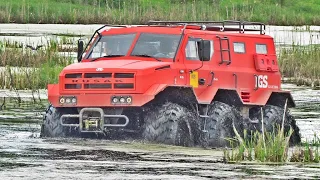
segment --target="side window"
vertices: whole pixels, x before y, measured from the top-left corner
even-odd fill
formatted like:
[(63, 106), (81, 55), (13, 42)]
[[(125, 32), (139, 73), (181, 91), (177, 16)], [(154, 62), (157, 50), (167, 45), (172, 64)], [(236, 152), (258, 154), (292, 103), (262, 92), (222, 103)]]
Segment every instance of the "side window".
[(101, 51), (103, 46), (102, 45), (103, 42), (98, 42), (93, 49), (92, 52), (91, 56), (94, 57), (98, 57), (102, 56)]
[(261, 54), (267, 54), (267, 48), (266, 44), (256, 44), (256, 53)]
[[(198, 55), (198, 44), (196, 40), (191, 38), (189, 38), (188, 43), (185, 49), (186, 59), (189, 60), (200, 60), (199, 56)], [(210, 40), (210, 60), (214, 52), (214, 44), (212, 40)]]
[(239, 53), (245, 53), (245, 44), (240, 42), (234, 42), (233, 44), (234, 48), (234, 52)]

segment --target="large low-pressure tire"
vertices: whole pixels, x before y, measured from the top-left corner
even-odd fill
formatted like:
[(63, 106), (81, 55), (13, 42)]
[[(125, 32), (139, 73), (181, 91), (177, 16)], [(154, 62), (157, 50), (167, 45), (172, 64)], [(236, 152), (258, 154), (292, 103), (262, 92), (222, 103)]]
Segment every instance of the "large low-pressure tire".
[(227, 104), (218, 101), (214, 101), (210, 106), (209, 110), (208, 111), (208, 116), (210, 116), (206, 119), (206, 123), (205, 127), (207, 131), (205, 146), (214, 147), (223, 147), (230, 146), (230, 141), (228, 141), (228, 138), (233, 138), (235, 135), (233, 124), (233, 122), (237, 131), (239, 130), (238, 124), (236, 121), (236, 117), (234, 112), (231, 106)]
[(144, 139), (150, 142), (160, 143), (165, 144), (183, 146), (193, 146), (195, 145), (199, 135), (199, 128), (197, 119), (196, 115), (186, 108), (180, 105), (171, 102), (167, 102), (162, 105), (155, 107), (147, 112), (144, 117), (144, 123), (145, 121), (143, 132), (142, 134)]
[[(283, 116), (284, 110), (285, 109), (280, 107), (271, 105), (267, 105), (262, 108), (263, 110), (263, 115), (264, 127), (267, 132), (274, 132), (274, 130), (277, 130), (277, 126), (280, 127), (282, 126)], [(284, 132), (285, 134), (289, 132), (291, 126), (293, 133), (291, 136), (290, 140), (290, 144), (293, 145), (297, 144), (301, 142), (301, 138), (300, 134), (299, 129), (296, 124), (296, 122), (293, 117), (288, 110), (286, 113), (284, 121)], [(259, 123), (251, 128), (250, 129), (254, 130), (258, 130), (260, 133), (262, 130), (262, 125), (261, 110), (260, 110), (255, 114), (255, 118), (259, 120)]]
[(62, 137), (73, 136), (77, 136), (77, 131), (73, 128), (75, 127), (63, 127), (60, 122), (60, 117), (64, 114), (73, 114), (72, 110), (63, 108), (56, 108), (51, 105), (50, 104), (47, 110), (46, 111), (46, 115), (45, 113), (43, 123), (41, 127), (41, 132), (40, 136), (43, 137)]

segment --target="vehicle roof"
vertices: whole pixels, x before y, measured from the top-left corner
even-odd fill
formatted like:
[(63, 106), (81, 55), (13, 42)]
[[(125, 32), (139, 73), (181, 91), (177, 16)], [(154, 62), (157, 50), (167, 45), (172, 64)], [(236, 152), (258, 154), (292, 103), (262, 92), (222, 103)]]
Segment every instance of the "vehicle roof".
[[(173, 34), (181, 34), (183, 29), (183, 26), (157, 26), (137, 25), (139, 26), (110, 27), (106, 27), (106, 29), (100, 34), (105, 35), (110, 34), (129, 33), (152, 33)], [(264, 38), (272, 38), (271, 36), (263, 34), (261, 34), (258, 32), (250, 32), (252, 31), (241, 33), (238, 31), (223, 31), (203, 30), (200, 29), (195, 27), (187, 27), (184, 32), (186, 34), (206, 34), (210, 35), (210, 34), (214, 35), (233, 36), (245, 37)]]

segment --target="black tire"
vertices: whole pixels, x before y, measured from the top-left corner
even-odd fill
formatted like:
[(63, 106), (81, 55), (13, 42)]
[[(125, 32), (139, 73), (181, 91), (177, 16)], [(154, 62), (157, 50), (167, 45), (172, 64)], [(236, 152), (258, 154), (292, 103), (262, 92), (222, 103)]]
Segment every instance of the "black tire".
[[(263, 113), (264, 127), (267, 132), (272, 132), (276, 133), (277, 128), (280, 127), (281, 129), (283, 118), (284, 108), (283, 108), (276, 106), (271, 105), (267, 105), (262, 108), (263, 109)], [(284, 132), (286, 135), (289, 131), (291, 126), (292, 130), (293, 128), (293, 133), (290, 138), (290, 144), (293, 145), (299, 144), (301, 142), (301, 138), (299, 129), (296, 124), (296, 122), (290, 112), (288, 111), (287, 110), (284, 122)], [(253, 125), (250, 129), (254, 131), (258, 131), (261, 132), (262, 127), (261, 110), (259, 110), (254, 116), (256, 117), (255, 118), (259, 120), (259, 124)]]
[(186, 108), (180, 105), (168, 102), (149, 110), (144, 117), (144, 127), (142, 135), (145, 140), (152, 142), (172, 145), (185, 146), (194, 146), (199, 135), (199, 127), (197, 123), (197, 118), (194, 113)]
[(63, 127), (60, 123), (60, 117), (64, 114), (74, 114), (75, 112), (71, 110), (73, 109), (59, 108), (55, 108), (51, 105), (50, 104), (47, 110), (46, 109), (46, 114), (44, 115), (43, 124), (42, 124), (40, 136), (43, 137), (60, 137), (75, 136), (79, 136), (77, 129), (78, 128), (70, 127)]
[[(214, 101), (210, 106), (210, 107), (208, 111), (208, 116), (209, 116), (206, 120), (206, 125), (205, 125), (207, 132), (205, 146), (214, 147), (223, 147), (230, 146), (230, 141), (228, 141), (228, 138), (232, 138), (236, 135), (235, 134), (233, 127), (233, 122), (237, 131), (239, 130), (238, 122), (237, 124), (236, 120), (236, 116), (234, 111), (230, 105), (218, 101)], [(241, 132), (237, 132), (240, 134)]]

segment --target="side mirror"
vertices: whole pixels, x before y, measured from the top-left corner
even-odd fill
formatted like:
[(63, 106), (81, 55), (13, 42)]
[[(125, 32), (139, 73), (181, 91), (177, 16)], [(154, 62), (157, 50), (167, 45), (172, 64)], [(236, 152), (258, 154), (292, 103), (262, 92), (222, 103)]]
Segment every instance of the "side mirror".
[(198, 40), (198, 48), (199, 46), (198, 53), (200, 54), (198, 54), (201, 61), (210, 61), (211, 45), (210, 41), (206, 40), (202, 40), (202, 38), (199, 42)]
[(84, 44), (83, 40), (79, 39), (81, 40), (78, 40), (78, 49), (77, 56), (78, 62), (80, 62), (82, 58), (82, 56), (81, 58), (84, 48)]

